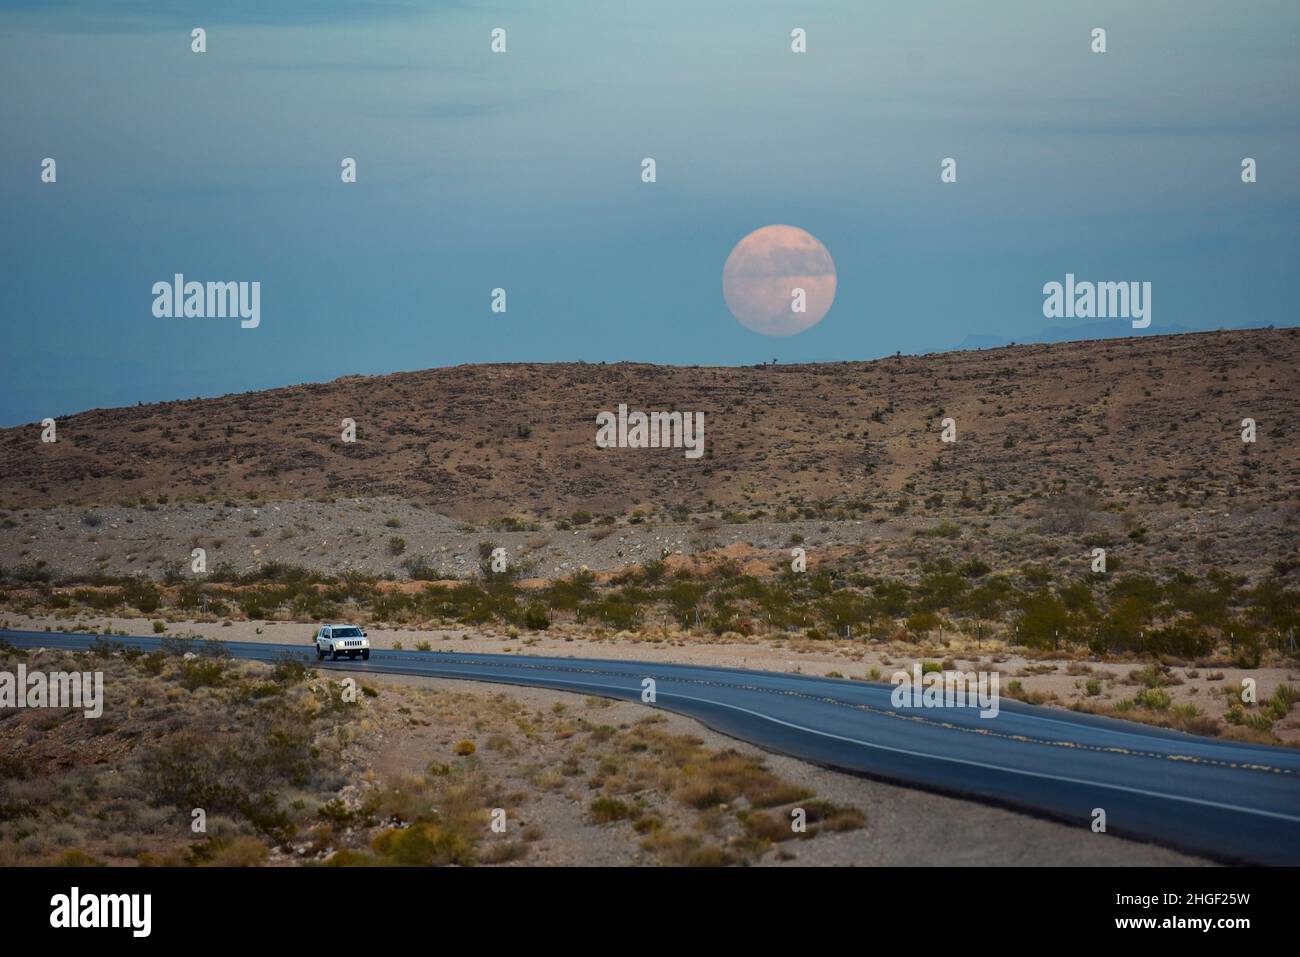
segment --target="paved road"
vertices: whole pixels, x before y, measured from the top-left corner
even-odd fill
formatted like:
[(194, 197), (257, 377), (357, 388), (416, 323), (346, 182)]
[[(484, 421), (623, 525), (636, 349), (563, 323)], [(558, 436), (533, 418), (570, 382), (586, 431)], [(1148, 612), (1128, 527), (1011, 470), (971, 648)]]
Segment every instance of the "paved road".
[[(368, 662), (320, 662), (321, 670), (420, 675), (542, 687), (639, 701), (645, 677), (656, 680), (657, 707), (688, 715), (725, 734), (818, 764), (1044, 814), (1088, 828), (1095, 808), (1105, 809), (1108, 831), (1228, 861), (1300, 865), (1300, 750), (1226, 742), (1003, 699), (998, 716), (983, 719), (975, 708), (894, 709), (890, 685), (788, 674), (684, 665), (502, 655), (376, 650)], [(84, 649), (94, 636), (0, 630), (0, 638), (17, 646)], [(313, 646), (229, 642), (232, 656), (269, 662), (287, 651), (315, 662)], [(112, 640), (152, 651), (159, 639), (116, 637)]]

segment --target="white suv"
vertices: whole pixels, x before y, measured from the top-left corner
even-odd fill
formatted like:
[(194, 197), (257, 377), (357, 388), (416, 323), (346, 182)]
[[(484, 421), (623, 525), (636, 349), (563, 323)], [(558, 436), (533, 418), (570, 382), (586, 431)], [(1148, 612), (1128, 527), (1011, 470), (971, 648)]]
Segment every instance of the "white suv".
[(370, 658), (370, 645), (365, 633), (361, 628), (351, 625), (335, 624), (321, 626), (316, 635), (315, 640), (318, 661), (329, 655), (332, 660), (336, 660), (344, 654), (351, 659), (359, 655), (364, 661)]

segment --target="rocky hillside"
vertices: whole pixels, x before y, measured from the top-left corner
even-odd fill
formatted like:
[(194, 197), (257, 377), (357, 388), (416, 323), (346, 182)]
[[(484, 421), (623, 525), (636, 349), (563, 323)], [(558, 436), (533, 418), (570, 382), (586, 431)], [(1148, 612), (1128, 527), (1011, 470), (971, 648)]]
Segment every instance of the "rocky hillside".
[[(28, 507), (373, 497), (398, 497), (460, 519), (559, 518), (577, 511), (616, 515), (727, 510), (796, 516), (840, 505), (848, 513), (922, 503), (997, 508), (1045, 492), (1091, 490), (1102, 500), (1205, 506), (1219, 498), (1273, 506), (1294, 500), (1300, 469), (1293, 419), (1300, 380), (1300, 329), (1265, 329), (1023, 346), (831, 364), (729, 368), (576, 363), (467, 366), (311, 384), (237, 395), (86, 412), (58, 420), (57, 443), (42, 443), (38, 424), (0, 430), (0, 507)], [(633, 410), (703, 412), (706, 451), (694, 460), (678, 449), (597, 448), (596, 415), (622, 403)], [(1258, 442), (1241, 442), (1242, 419), (1258, 422)], [(941, 442), (942, 420), (954, 420), (957, 442)], [(342, 441), (343, 419), (355, 420), (356, 440)]]

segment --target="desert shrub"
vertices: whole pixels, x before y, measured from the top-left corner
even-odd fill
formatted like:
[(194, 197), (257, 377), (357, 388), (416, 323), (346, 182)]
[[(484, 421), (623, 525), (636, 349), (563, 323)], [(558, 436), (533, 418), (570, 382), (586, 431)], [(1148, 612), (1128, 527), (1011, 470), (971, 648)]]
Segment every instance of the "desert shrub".
[(221, 639), (201, 638), (198, 643), (197, 652), (201, 657), (225, 660), (231, 657), (228, 645)]
[(23, 781), (33, 779), (37, 774), (37, 765), (31, 758), (21, 752), (16, 754), (6, 754), (0, 753), (0, 781), (9, 780)]
[(1077, 534), (1088, 530), (1095, 522), (1098, 509), (1097, 501), (1090, 495), (1074, 493), (1064, 493), (1052, 497), (1044, 503), (1042, 517), (1044, 529), (1051, 532)]
[(955, 523), (948, 521), (944, 521), (933, 527), (928, 529), (919, 530), (914, 534), (918, 537), (954, 539), (961, 536), (961, 527)]
[(1248, 615), (1263, 631), (1283, 633), (1300, 626), (1300, 589), (1287, 589), (1277, 577), (1269, 577), (1260, 582), (1252, 589), (1246, 592), (1245, 596), (1251, 603)]
[(708, 591), (707, 586), (701, 583), (682, 579), (675, 579), (663, 591), (661, 597), (668, 602), (673, 616), (682, 627), (688, 627), (694, 623), (695, 617)]
[(40, 811), (33, 802), (15, 799), (9, 792), (5, 781), (0, 778), (0, 822), (16, 821), (26, 817), (35, 817)]
[(296, 834), (296, 826), (287, 811), (279, 806), (278, 798), (268, 792), (264, 792), (253, 798), (247, 798), (239, 804), (239, 812), (261, 833), (281, 844), (287, 843)]
[(775, 807), (809, 796), (811, 792), (802, 786), (785, 781), (766, 768), (761, 761), (730, 749), (712, 754), (697, 752), (691, 755), (681, 769), (681, 776), (674, 789), (673, 794), (681, 803), (699, 810), (706, 810), (734, 800), (739, 796), (745, 797), (751, 806), (757, 808)]
[(849, 590), (841, 590), (820, 601), (817, 607), (817, 611), (822, 621), (832, 633), (843, 636), (848, 628), (858, 629), (865, 625), (870, 618), (870, 611), (866, 600), (861, 596)]
[(321, 806), (318, 810), (318, 816), (323, 820), (336, 827), (343, 828), (349, 827), (359, 823), (359, 819), (364, 816), (351, 809), (341, 800), (337, 798), (332, 798)]
[(45, 562), (41, 560), (36, 562), (25, 562), (8, 573), (6, 577), (19, 584), (28, 584), (47, 583), (53, 580), (55, 576), (53, 570), (49, 568)]
[(1152, 664), (1140, 669), (1131, 670), (1127, 676), (1129, 681), (1141, 684), (1147, 688), (1159, 688), (1178, 683), (1172, 676), (1170, 670), (1162, 665)]
[(290, 823), (271, 795), (282, 788), (301, 788), (310, 781), (319, 761), (310, 743), (311, 730), (285, 720), (257, 730), (236, 735), (220, 735), (208, 732), (185, 731), (169, 736), (143, 753), (138, 771), (143, 793), (155, 804), (175, 806), (187, 810), (201, 806), (209, 812), (222, 811), (241, 813), (266, 833), (281, 834)]
[(478, 545), (479, 563), (479, 571), (482, 578), (485, 582), (511, 581), (521, 576), (520, 562), (507, 556), (508, 560), (504, 570), (498, 571), (494, 569), (492, 555), (498, 546), (493, 541), (480, 541)]
[(545, 607), (539, 604), (534, 603), (525, 610), (523, 620), (525, 627), (535, 630), (546, 630), (550, 625), (550, 619)]
[(601, 796), (595, 799), (592, 803), (590, 809), (592, 819), (599, 824), (605, 824), (628, 819), (632, 812), (630, 807), (622, 801), (613, 798)]
[(70, 849), (63, 854), (57, 862), (56, 867), (94, 867), (103, 866), (102, 863), (87, 853), (79, 849)]
[(952, 609), (958, 607), (967, 588), (967, 583), (964, 576), (957, 572), (944, 571), (927, 574), (923, 577), (916, 590), (918, 597), (916, 604), (919, 610), (934, 611), (945, 608)]
[(522, 859), (527, 856), (529, 849), (527, 844), (519, 841), (509, 841), (490, 844), (478, 851), (478, 858), (481, 863), (490, 864), (498, 864)]
[(108, 658), (113, 657), (121, 653), (125, 647), (122, 644), (105, 637), (96, 637), (90, 644), (88, 649), (89, 653), (95, 657), (102, 658)]
[(793, 829), (790, 821), (779, 815), (763, 811), (743, 810), (737, 814), (737, 819), (750, 837), (773, 843), (787, 841), (799, 836)]
[(1146, 635), (1146, 640), (1149, 650), (1154, 654), (1165, 654), (1187, 658), (1202, 656), (1211, 651), (1214, 645), (1213, 639), (1200, 627), (1193, 624), (1173, 623), (1163, 627), (1149, 630)]
[(1028, 563), (1021, 566), (1019, 573), (1029, 587), (1040, 589), (1051, 583), (1053, 576), (1051, 570), (1041, 565)]
[(1059, 638), (1068, 635), (1071, 619), (1065, 604), (1047, 588), (1041, 588), (1035, 592), (1021, 597), (1020, 602), (1019, 633), (1020, 641), (1031, 647), (1053, 647)]
[(589, 572), (578, 572), (568, 578), (554, 581), (547, 586), (542, 593), (546, 605), (554, 609), (575, 610), (583, 603), (595, 598), (594, 575)]
[(874, 615), (890, 618), (901, 617), (907, 613), (911, 599), (911, 589), (903, 582), (885, 580), (871, 586), (872, 595), (870, 604)]
[(1085, 618), (1093, 621), (1097, 616), (1097, 611), (1090, 582), (1086, 579), (1078, 579), (1059, 588), (1057, 594), (1065, 608), (1076, 618)]
[(657, 585), (663, 580), (667, 572), (667, 565), (661, 560), (656, 559), (648, 562), (640, 567), (638, 577), (643, 584), (650, 585)]
[(236, 603), (247, 620), (265, 620), (271, 616), (272, 607), (269, 603), (266, 595), (259, 590), (245, 592), (237, 598)]
[(1239, 704), (1233, 703), (1225, 713), (1224, 720), (1229, 724), (1246, 727), (1256, 731), (1271, 733), (1273, 725), (1273, 716), (1266, 711), (1255, 711), (1247, 712)]
[(206, 864), (218, 867), (251, 867), (264, 865), (269, 855), (269, 848), (254, 836), (240, 835), (227, 840), (214, 841), (215, 845), (207, 855)]
[(1089, 641), (1091, 649), (1098, 653), (1105, 653), (1109, 651), (1148, 651), (1141, 635), (1150, 623), (1154, 612), (1153, 606), (1141, 595), (1126, 595), (1116, 600), (1112, 593), (1110, 610), (1097, 623), (1095, 635)]
[(931, 611), (918, 611), (909, 616), (906, 622), (907, 629), (913, 636), (919, 636), (935, 630), (940, 626), (941, 620), (938, 615)]
[(161, 605), (161, 598), (157, 589), (153, 583), (142, 577), (136, 577), (129, 580), (123, 587), (122, 592), (123, 598), (127, 604), (146, 614), (156, 611)]
[(440, 577), (433, 565), (423, 556), (412, 556), (402, 561), (402, 566), (411, 580), (424, 581), (435, 580)]
[(235, 701), (255, 701), (271, 697), (282, 693), (283, 687), (273, 682), (256, 682), (249, 684), (241, 685), (235, 695)]
[(1170, 693), (1162, 688), (1144, 688), (1135, 695), (1135, 703), (1142, 707), (1157, 711), (1163, 711), (1169, 708), (1172, 701)]
[(1188, 615), (1194, 623), (1202, 627), (1220, 629), (1225, 627), (1232, 595), (1235, 590), (1234, 584), (1221, 578), (1214, 578), (1201, 585), (1193, 576), (1178, 572), (1165, 586), (1165, 596), (1173, 609)]
[(1262, 637), (1250, 624), (1242, 621), (1232, 621), (1228, 627), (1228, 638), (1236, 666), (1245, 669), (1254, 669), (1260, 667), (1264, 644)]
[(445, 586), (428, 586), (417, 598), (415, 607), (425, 616), (457, 620), (469, 624), (481, 624), (496, 620), (513, 620), (517, 615), (517, 599), (513, 584), (506, 581), (498, 581), (485, 588), (475, 583), (467, 582), (449, 588)]
[(421, 821), (404, 828), (395, 828), (383, 832), (375, 838), (372, 845), (374, 850), (385, 858), (385, 862), (395, 866), (438, 866), (451, 864), (468, 865), (475, 863), (475, 855), (473, 845), (467, 838), (432, 821)]
[(613, 595), (608, 595), (582, 606), (582, 617), (587, 620), (597, 621), (617, 630), (632, 630), (639, 626), (642, 612), (639, 606), (623, 600)]
[(163, 654), (172, 657), (179, 657), (196, 650), (196, 642), (192, 637), (169, 635), (163, 637), (160, 642), (160, 647)]
[(1297, 700), (1300, 700), (1300, 692), (1288, 685), (1283, 684), (1278, 686), (1272, 697), (1261, 702), (1261, 710), (1267, 711), (1274, 720), (1280, 720), (1286, 717)]
[(703, 845), (690, 852), (686, 861), (687, 866), (694, 867), (719, 867), (730, 866), (737, 863), (737, 857), (729, 851), (716, 845)]
[(122, 589), (112, 588), (104, 590), (96, 590), (85, 588), (74, 589), (73, 596), (74, 600), (86, 606), (102, 612), (110, 611), (124, 602)]
[(187, 690), (192, 691), (205, 687), (218, 687), (225, 681), (225, 663), (219, 659), (205, 658), (181, 660), (177, 681)]
[(216, 810), (236, 810), (246, 794), (236, 784), (238, 773), (238, 756), (228, 747), (194, 733), (177, 734), (150, 749), (142, 758), (141, 773), (144, 794), (155, 803), (189, 809), (201, 806), (210, 812)]
[[(865, 816), (861, 810), (852, 806), (838, 805), (823, 799), (815, 799), (802, 803), (808, 824), (817, 824), (821, 830), (841, 832), (859, 829), (865, 825)], [(809, 832), (814, 829), (810, 827)]]
[(265, 583), (300, 584), (323, 580), (319, 574), (309, 569), (276, 560), (271, 560), (242, 575), (235, 576), (239, 584), (250, 584)]
[(491, 526), (494, 530), (509, 532), (516, 532), (537, 531), (539, 527), (537, 523), (514, 516), (506, 516), (492, 521)]
[(1154, 614), (1154, 610), (1162, 600), (1164, 591), (1160, 583), (1146, 575), (1128, 575), (1116, 580), (1109, 590), (1111, 602), (1115, 604), (1116, 600), (1132, 599), (1134, 608), (1143, 613), (1149, 618)]
[(285, 651), (275, 659), (272, 669), (273, 680), (279, 684), (286, 685), (295, 684), (305, 679), (311, 670), (306, 662), (298, 655), (289, 651)]

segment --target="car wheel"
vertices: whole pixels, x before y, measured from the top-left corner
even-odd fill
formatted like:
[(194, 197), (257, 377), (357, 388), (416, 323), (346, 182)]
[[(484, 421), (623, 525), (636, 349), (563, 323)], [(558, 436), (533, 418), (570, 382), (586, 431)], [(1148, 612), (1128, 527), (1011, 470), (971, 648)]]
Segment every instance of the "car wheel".
[(339, 653), (331, 647), (330, 654), (330, 661), (338, 661)]
[(365, 649), (362, 653), (362, 660), (369, 660), (370, 656), (370, 651)]
[(324, 657), (324, 652), (317, 645), (316, 650), (317, 661), (321, 661)]

